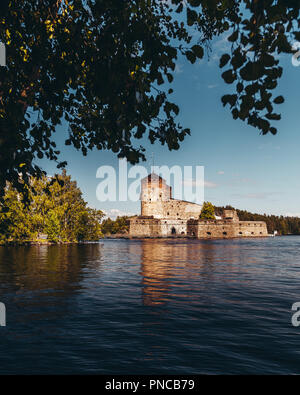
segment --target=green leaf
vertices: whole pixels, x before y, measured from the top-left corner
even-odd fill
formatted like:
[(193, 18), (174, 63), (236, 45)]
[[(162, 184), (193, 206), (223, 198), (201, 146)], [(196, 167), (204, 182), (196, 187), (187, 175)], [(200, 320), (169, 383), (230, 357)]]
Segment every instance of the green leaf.
[(236, 73), (235, 75), (232, 70), (229, 70), (225, 71), (222, 75), (222, 77), (227, 84), (231, 84), (235, 81), (236, 77)]
[(204, 55), (204, 51), (202, 47), (198, 45), (195, 45), (191, 48), (192, 50), (196, 56), (197, 58), (202, 59)]
[(233, 42), (235, 42), (238, 38), (239, 32), (237, 29), (233, 34), (228, 37), (228, 41)]
[(220, 60), (220, 64), (219, 67), (222, 68), (228, 63), (231, 57), (229, 57), (231, 56), (227, 54), (223, 54)]
[(279, 114), (272, 113), (274, 114), (267, 114), (266, 117), (267, 119), (272, 120), (281, 120), (281, 115)]
[(188, 26), (192, 26), (197, 20), (198, 19), (198, 15), (196, 11), (192, 10), (189, 8), (187, 8), (187, 22)]
[(280, 104), (284, 103), (285, 100), (283, 96), (279, 96), (275, 98), (273, 102), (276, 104)]
[(195, 56), (194, 52), (190, 51), (187, 51), (185, 54), (188, 60), (193, 64), (196, 62), (196, 54)]

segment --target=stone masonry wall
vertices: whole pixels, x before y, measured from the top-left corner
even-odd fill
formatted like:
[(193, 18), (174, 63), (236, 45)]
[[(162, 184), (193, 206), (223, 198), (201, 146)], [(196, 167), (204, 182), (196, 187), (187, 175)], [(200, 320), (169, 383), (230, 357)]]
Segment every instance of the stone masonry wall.
[(169, 201), (172, 197), (172, 188), (166, 184), (166, 181), (154, 174), (152, 174), (142, 180), (141, 185), (141, 192), (140, 199), (143, 203), (143, 201), (153, 202), (162, 201)]
[(130, 220), (130, 236), (135, 237), (170, 237), (183, 236), (194, 237), (199, 239), (220, 238), (251, 237), (264, 237), (268, 235), (266, 224), (263, 222), (252, 222), (244, 221), (236, 222), (228, 220), (192, 220), (160, 219), (148, 217), (136, 217), (131, 219)]
[(130, 236), (135, 237), (158, 237), (161, 235), (161, 231), (160, 220), (152, 218), (152, 219), (140, 217), (136, 217), (129, 220), (130, 224), (130, 230), (129, 232)]
[(188, 235), (194, 237), (202, 239), (209, 238), (216, 238), (249, 237), (263, 237), (268, 235), (267, 227), (265, 222), (258, 222), (238, 221), (240, 222), (221, 220), (216, 220), (214, 221), (188, 221), (187, 232)]
[(130, 236), (135, 237), (159, 237), (178, 236), (178, 235), (182, 236), (187, 235), (187, 220), (166, 219), (162, 220), (158, 219), (143, 217), (142, 216), (130, 219)]
[(141, 212), (142, 216), (154, 216), (155, 218), (178, 219), (186, 220), (192, 218), (196, 219), (199, 218), (201, 212), (202, 206), (197, 204), (183, 201), (174, 199), (167, 201), (158, 201), (154, 202), (142, 201), (141, 204)]

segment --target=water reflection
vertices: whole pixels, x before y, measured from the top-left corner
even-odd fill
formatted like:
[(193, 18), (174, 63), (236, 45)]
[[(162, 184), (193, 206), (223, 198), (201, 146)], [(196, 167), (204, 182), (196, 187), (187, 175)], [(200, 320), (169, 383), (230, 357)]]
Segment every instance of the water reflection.
[(52, 373), (138, 374), (259, 373), (294, 373), (299, 363), (297, 328), (291, 327), (289, 306), (299, 298), (299, 284), (300, 260), (296, 252), (300, 247), (300, 238), (287, 237), (261, 240), (204, 241), (170, 240), (105, 240), (98, 244), (24, 247), (0, 247), (0, 301), (7, 305), (7, 327), (1, 329), (0, 344), (0, 359), (1, 373)]
[(101, 258), (101, 244), (90, 244), (88, 245), (64, 245), (60, 246), (4, 247), (0, 248), (0, 275), (1, 283), (9, 283), (15, 285), (16, 291), (27, 290), (39, 290), (52, 289), (68, 291), (76, 289), (80, 289), (80, 281), (82, 280), (84, 267), (90, 267), (98, 263)]
[[(75, 245), (19, 247), (0, 247), (0, 296), (8, 287), (17, 294), (28, 291), (43, 293), (43, 291), (51, 292), (55, 295), (63, 296), (89, 288), (93, 285), (96, 292), (98, 285), (103, 285), (102, 277), (115, 275), (120, 286), (131, 280), (131, 276), (137, 270), (142, 287), (141, 301), (144, 306), (163, 305), (172, 298), (177, 298), (177, 302), (188, 299), (193, 299), (196, 293), (202, 292), (205, 297), (209, 297), (212, 285), (221, 278), (223, 283), (238, 281), (249, 282), (250, 280), (245, 274), (253, 275), (253, 269), (258, 275), (260, 270), (256, 263), (253, 251), (249, 248), (249, 255), (241, 243), (225, 243), (221, 241), (214, 241), (205, 242), (182, 240), (153, 240), (149, 239), (132, 241), (109, 241), (102, 243)], [(236, 274), (242, 271), (244, 275), (241, 280)], [(100, 295), (95, 292), (95, 298)], [(241, 265), (245, 260), (247, 264)]]
[[(43, 320), (56, 320), (66, 316), (73, 308), (70, 301), (74, 293), (79, 293), (82, 289), (82, 281), (84, 277), (84, 271), (86, 267), (92, 268), (94, 265), (98, 265), (101, 258), (101, 244), (95, 244), (83, 245), (39, 246), (0, 247), (0, 300), (8, 305), (9, 317), (13, 317), (14, 322), (10, 322), (10, 326), (17, 323), (24, 325), (22, 338), (32, 337), (35, 332), (35, 328), (31, 323)], [(55, 334), (56, 327), (50, 329)], [(12, 330), (10, 335), (17, 336)]]
[[(218, 244), (193, 242), (189, 241), (143, 240), (139, 244), (141, 267), (141, 272), (143, 288), (142, 296), (143, 304), (151, 306), (165, 304), (172, 297), (176, 297), (178, 291), (182, 299), (190, 298), (195, 286), (199, 292), (199, 287), (205, 287), (208, 281), (211, 281), (218, 270), (219, 253), (218, 252), (219, 248)], [(226, 262), (228, 271), (234, 262), (234, 250), (236, 249), (232, 248), (227, 251)], [(136, 251), (138, 246), (132, 246)], [(224, 254), (221, 261), (224, 263)]]
[[(172, 298), (180, 297), (182, 301), (195, 298), (195, 293), (202, 293), (203, 298), (208, 298), (215, 283), (221, 282), (233, 287), (235, 283), (247, 286), (255, 286), (256, 280), (265, 270), (264, 266), (259, 264), (258, 260), (255, 256), (260, 246), (264, 241), (256, 240), (253, 245), (247, 241), (238, 240), (230, 242), (221, 240), (213, 241), (169, 240), (157, 240), (145, 239), (130, 245), (129, 255), (135, 254), (135, 259), (140, 260), (143, 290), (142, 295), (142, 301), (144, 305), (162, 305)], [(262, 245), (262, 251), (266, 245)]]

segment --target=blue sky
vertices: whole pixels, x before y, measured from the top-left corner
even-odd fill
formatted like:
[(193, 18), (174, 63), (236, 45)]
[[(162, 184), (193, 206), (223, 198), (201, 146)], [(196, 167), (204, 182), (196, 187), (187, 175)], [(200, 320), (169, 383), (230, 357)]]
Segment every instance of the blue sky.
[[(238, 120), (234, 122), (228, 108), (223, 108), (220, 98), (223, 94), (231, 92), (232, 87), (223, 82), (218, 64), (220, 55), (225, 52), (226, 42), (223, 36), (214, 43), (210, 59), (205, 58), (193, 66), (183, 59), (178, 60), (173, 87), (174, 93), (171, 97), (181, 108), (178, 119), (183, 126), (191, 129), (192, 134), (183, 142), (179, 151), (169, 152), (167, 148), (158, 144), (152, 145), (145, 140), (144, 142), (149, 160), (146, 164), (150, 167), (152, 163), (151, 155), (153, 151), (155, 165), (204, 166), (207, 185), (205, 189), (205, 199), (216, 205), (230, 204), (239, 209), (246, 209), (253, 212), (282, 215), (300, 215), (299, 194), (300, 189), (299, 168), (299, 158), (300, 136), (299, 128), (300, 78), (300, 67), (292, 66), (290, 55), (281, 56), (284, 73), (276, 93), (284, 95), (286, 100), (284, 104), (277, 107), (282, 114), (282, 120), (276, 123), (279, 131), (278, 135), (259, 135), (259, 131)], [(77, 182), (90, 206), (104, 210), (111, 216), (128, 213), (138, 213), (140, 209), (139, 203), (129, 202), (98, 202), (96, 195), (96, 189), (100, 180), (96, 178), (96, 172), (99, 166), (111, 165), (118, 169), (118, 161), (115, 154), (105, 151), (91, 151), (86, 158), (79, 152), (69, 147), (61, 146), (63, 159), (68, 161), (67, 171)], [(57, 141), (63, 141), (68, 127), (64, 124), (57, 129)], [(55, 173), (55, 164), (43, 160), (42, 165), (49, 174)]]

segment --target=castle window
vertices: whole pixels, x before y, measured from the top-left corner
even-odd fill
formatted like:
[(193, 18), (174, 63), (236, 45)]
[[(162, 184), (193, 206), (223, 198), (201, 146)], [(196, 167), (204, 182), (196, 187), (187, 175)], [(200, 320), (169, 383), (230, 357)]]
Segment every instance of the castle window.
[(226, 234), (227, 236), (227, 232), (223, 232), (224, 237)]
[(167, 212), (168, 217), (169, 216), (169, 212)]
[(207, 232), (207, 235), (211, 235), (211, 232)]
[(251, 232), (252, 235), (254, 235), (254, 232)]
[(244, 233), (240, 232), (238, 233), (241, 235)]

